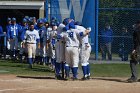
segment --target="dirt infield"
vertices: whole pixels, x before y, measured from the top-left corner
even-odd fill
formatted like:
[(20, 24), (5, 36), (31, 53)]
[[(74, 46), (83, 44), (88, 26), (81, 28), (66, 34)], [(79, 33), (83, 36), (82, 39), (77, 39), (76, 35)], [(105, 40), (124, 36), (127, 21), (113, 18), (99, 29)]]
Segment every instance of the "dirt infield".
[(127, 83), (125, 82), (126, 78), (112, 78), (102, 77), (94, 78), (88, 81), (64, 81), (56, 80), (52, 77), (31, 77), (23, 76), (5, 75), (0, 75), (0, 93), (139, 93), (140, 91), (140, 82), (132, 83)]

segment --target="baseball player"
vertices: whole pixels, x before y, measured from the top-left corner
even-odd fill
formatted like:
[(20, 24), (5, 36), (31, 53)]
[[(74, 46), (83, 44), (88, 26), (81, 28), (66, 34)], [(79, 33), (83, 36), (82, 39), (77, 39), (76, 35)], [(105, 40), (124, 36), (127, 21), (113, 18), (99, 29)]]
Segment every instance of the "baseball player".
[[(63, 30), (67, 29), (65, 30), (67, 31), (61, 34), (61, 36), (65, 39), (66, 45), (65, 43), (66, 48), (65, 49), (65, 54), (66, 64), (67, 68), (69, 65), (72, 70), (73, 76), (73, 80), (76, 80), (77, 78), (77, 74), (79, 59), (79, 42), (77, 34), (78, 36), (77, 32), (78, 33), (80, 32), (76, 29), (75, 28), (73, 25), (67, 24), (66, 27), (65, 26)], [(65, 71), (68, 72), (69, 72), (70, 71)], [(70, 69), (65, 69), (68, 70)], [(68, 75), (69, 73), (66, 74)]]
[(12, 23), (9, 27), (8, 31), (7, 32), (8, 41), (10, 42), (10, 52), (11, 50), (10, 56), (15, 58), (16, 60), (16, 56), (18, 48), (18, 40), (17, 36), (18, 38), (19, 29), (20, 29), (18, 24), (16, 22), (16, 18), (12, 18)]
[(47, 54), (46, 53), (47, 49), (46, 44), (47, 46), (47, 30), (45, 26), (44, 25), (47, 21), (46, 19), (45, 22), (43, 18), (42, 21), (44, 22), (40, 23), (39, 35), (40, 35), (41, 51), (40, 50), (41, 53), (41, 60), (44, 66), (45, 65), (46, 65), (47, 61), (47, 57), (46, 59)]
[(55, 52), (56, 48), (55, 46), (56, 42), (57, 31), (57, 27), (56, 23), (51, 23), (52, 30), (47, 32), (49, 33), (49, 41), (50, 42), (49, 45), (50, 54), (52, 67), (53, 71), (55, 69), (56, 57), (55, 58), (56, 55), (55, 54), (56, 50)]
[(51, 33), (49, 33), (52, 29), (50, 26), (50, 24), (45, 18), (44, 23), (46, 31), (46, 64), (48, 65), (51, 58), (51, 52), (50, 45), (49, 34)]
[[(55, 45), (56, 49), (56, 57), (55, 70), (56, 74), (55, 72), (56, 76), (55, 74), (56, 79), (60, 79), (64, 78), (64, 71), (63, 73), (64, 69), (61, 68), (65, 67), (64, 66), (65, 58), (65, 45), (64, 38), (62, 38), (59, 36), (62, 32), (63, 34), (63, 28), (66, 26), (62, 23), (58, 26), (57, 31), (57, 40)], [(60, 73), (61, 69), (62, 69), (62, 75), (61, 77)]]
[[(90, 69), (88, 60), (89, 60), (90, 55), (91, 51), (91, 47), (88, 40), (88, 32), (87, 30), (89, 30), (90, 33), (91, 29), (91, 28), (88, 29), (86, 30), (83, 26), (75, 25), (76, 29), (78, 29), (80, 32), (80, 60), (82, 67), (83, 72), (83, 76), (82, 80), (85, 80), (90, 79)], [(85, 31), (87, 31), (86, 33), (87, 34), (83, 34), (86, 32)]]
[(36, 62), (42, 64), (43, 64), (43, 55), (45, 55), (45, 52), (41, 52), (43, 51), (43, 48), (44, 44), (43, 46), (44, 37), (45, 33), (44, 35), (45, 30), (46, 30), (44, 26), (44, 22), (43, 19), (38, 19), (37, 21), (37, 25), (35, 29), (38, 31), (40, 38), (40, 42), (41, 46), (40, 50), (37, 46), (36, 54), (37, 52), (36, 57)]
[(29, 30), (26, 31), (24, 37), (25, 41), (24, 39), (24, 44), (27, 43), (27, 49), (28, 53), (27, 51), (28, 55), (28, 59), (29, 67), (32, 68), (33, 66), (33, 62), (35, 58), (36, 52), (36, 42), (38, 44), (38, 48), (40, 48), (40, 39), (38, 31), (34, 29), (34, 24), (32, 21), (29, 25)]
[[(23, 43), (24, 37), (26, 30), (28, 30), (27, 19), (24, 18), (22, 22), (21, 29), (19, 31), (19, 37), (18, 41), (19, 39), (20, 49), (20, 53), (19, 51), (20, 57), (20, 61), (22, 64), (22, 57), (25, 52), (25, 57), (27, 57), (27, 52), (25, 47), (23, 47)], [(26, 45), (25, 44), (25, 46), (26, 46)]]
[[(6, 29), (6, 33), (7, 33), (9, 28), (11, 24), (11, 18), (7, 18), (7, 22)], [(10, 50), (10, 44), (8, 40), (7, 41), (7, 49)]]

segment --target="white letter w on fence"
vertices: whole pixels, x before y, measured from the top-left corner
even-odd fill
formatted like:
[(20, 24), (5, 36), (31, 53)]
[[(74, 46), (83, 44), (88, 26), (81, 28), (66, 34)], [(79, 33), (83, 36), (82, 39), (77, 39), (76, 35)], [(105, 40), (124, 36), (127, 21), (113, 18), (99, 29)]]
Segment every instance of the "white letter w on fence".
[(60, 8), (60, 12), (62, 17), (62, 19), (69, 17), (70, 17), (70, 15), (73, 8), (74, 16), (76, 21), (82, 22), (84, 12), (86, 4), (86, 2), (89, 0), (83, 0), (83, 3), (81, 7), (80, 0), (70, 0), (70, 2), (69, 7), (67, 3), (68, 3), (67, 0), (58, 0)]

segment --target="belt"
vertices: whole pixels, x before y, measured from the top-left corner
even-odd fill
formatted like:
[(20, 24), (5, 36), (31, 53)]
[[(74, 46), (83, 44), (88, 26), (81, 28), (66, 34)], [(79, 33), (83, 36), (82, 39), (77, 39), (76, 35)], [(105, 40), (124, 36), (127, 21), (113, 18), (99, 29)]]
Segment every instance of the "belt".
[(84, 44), (80, 44), (83, 45), (88, 45), (90, 43), (82, 43)]
[(35, 43), (31, 43), (27, 42), (27, 44), (37, 44)]

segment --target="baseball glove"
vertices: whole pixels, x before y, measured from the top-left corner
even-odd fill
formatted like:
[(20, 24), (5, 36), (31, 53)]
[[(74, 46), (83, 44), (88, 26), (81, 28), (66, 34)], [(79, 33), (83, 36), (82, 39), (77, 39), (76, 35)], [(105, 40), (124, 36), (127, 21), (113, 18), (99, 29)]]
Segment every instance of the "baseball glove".
[(137, 52), (131, 53), (131, 57), (130, 55), (131, 59), (132, 60), (136, 61), (137, 59)]

